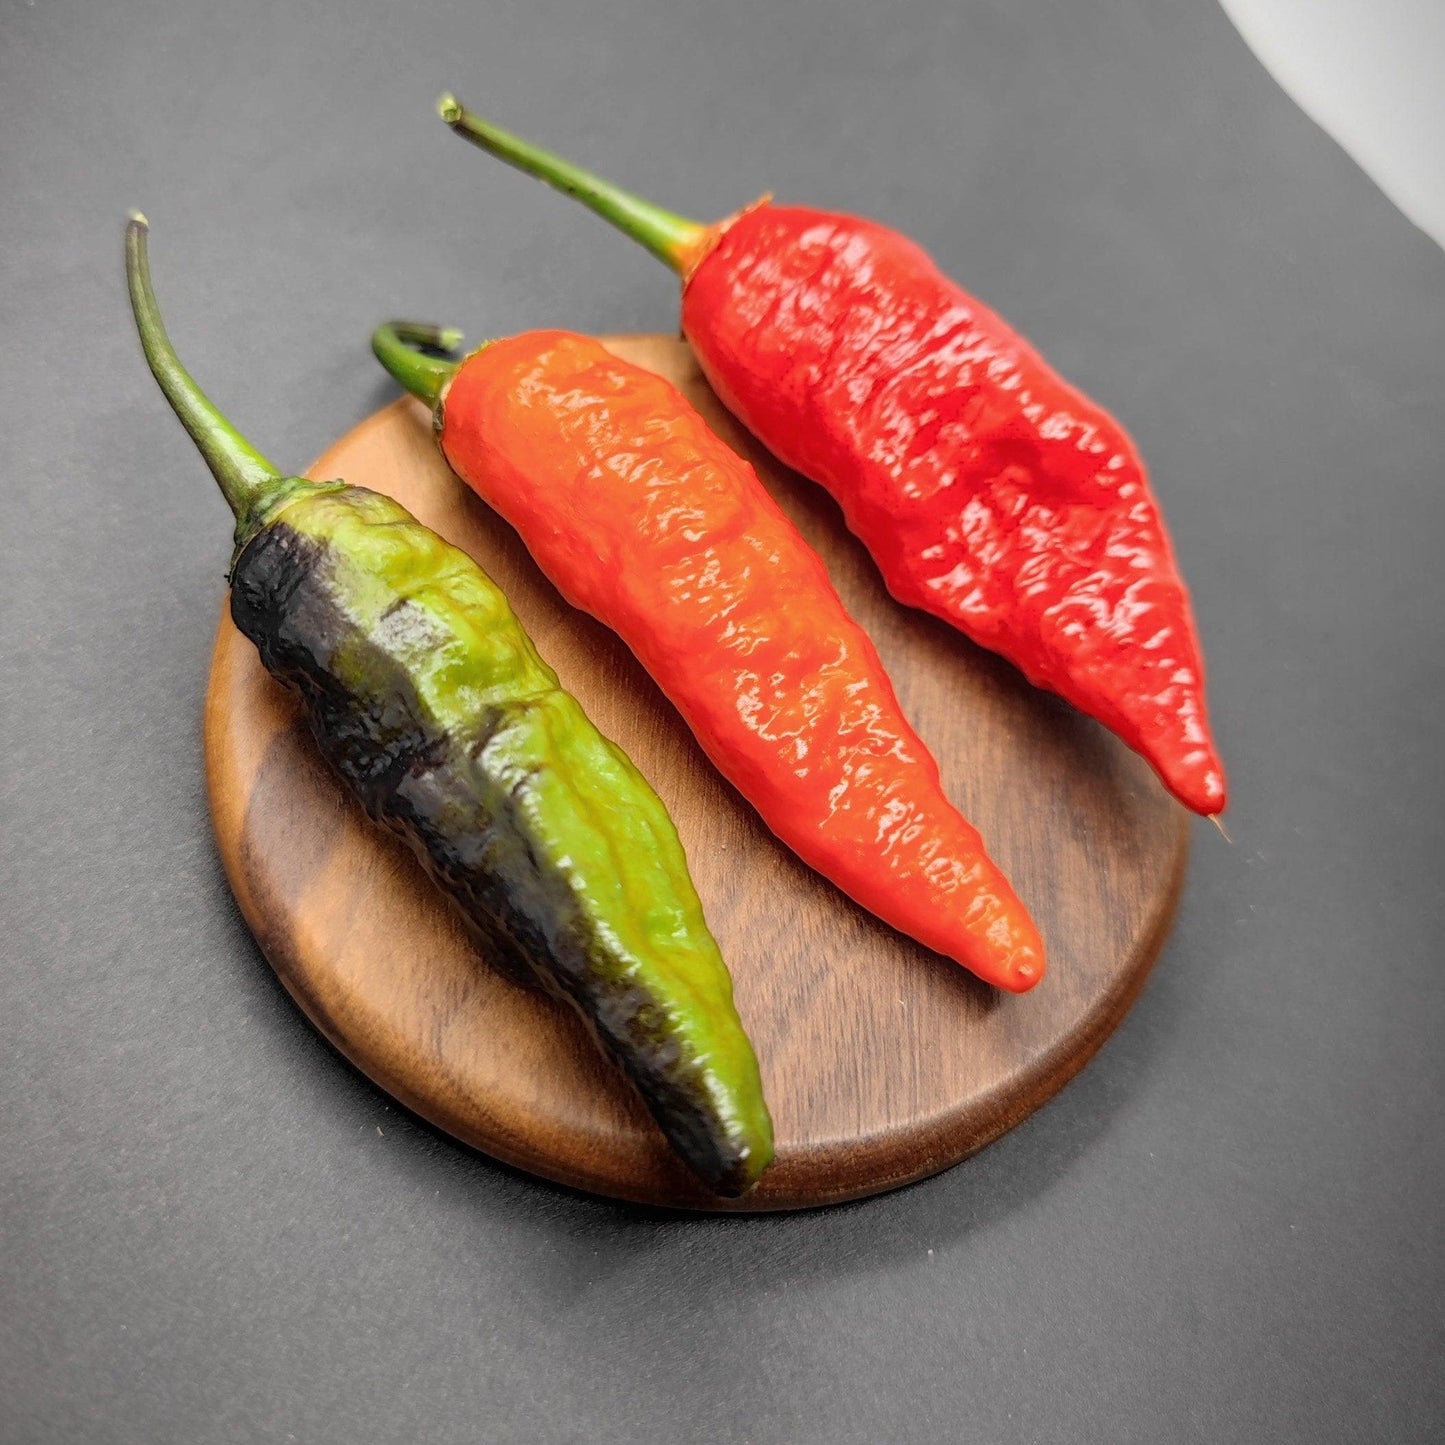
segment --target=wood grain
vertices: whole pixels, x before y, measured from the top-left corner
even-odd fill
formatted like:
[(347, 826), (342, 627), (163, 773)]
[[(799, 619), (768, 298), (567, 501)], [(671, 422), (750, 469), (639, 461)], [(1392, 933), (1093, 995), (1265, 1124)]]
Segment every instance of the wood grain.
[(507, 982), (487, 967), (403, 847), (373, 827), (318, 758), (292, 699), (270, 679), (223, 609), (205, 712), (208, 787), (219, 850), (244, 915), (287, 988), (323, 1034), (387, 1092), (465, 1143), (538, 1175), (612, 1196), (679, 1207), (777, 1209), (817, 1205), (882, 1191), (948, 1167), (997, 1137), (1055, 1093), (1092, 1055), (1137, 995), (1171, 922), (1186, 862), (1189, 818), (1125, 746), (941, 624), (894, 604), (827, 496), (773, 462), (719, 407), (682, 342), (660, 337), (608, 338), (616, 353), (669, 376), (742, 453), (825, 560), (845, 601), (877, 642), (909, 716), (939, 758), (950, 795), (976, 824), (1039, 922), (1050, 952), (1050, 974), (1032, 994), (1005, 997), (873, 919), (777, 844), (745, 802), (718, 776), (648, 677), (613, 635), (564, 604), (509, 529), (450, 474), (434, 445), (427, 410), (409, 398), (384, 409), (338, 442), (310, 471), (386, 491), (476, 558), (504, 589), (539, 648), (603, 731), (624, 746), (667, 803), (678, 825), (709, 920), (734, 973), (739, 1009), (757, 1048), (778, 1136), (777, 1162), (751, 1196), (733, 1205), (708, 1198), (675, 1161), (647, 1114), (566, 1010)]

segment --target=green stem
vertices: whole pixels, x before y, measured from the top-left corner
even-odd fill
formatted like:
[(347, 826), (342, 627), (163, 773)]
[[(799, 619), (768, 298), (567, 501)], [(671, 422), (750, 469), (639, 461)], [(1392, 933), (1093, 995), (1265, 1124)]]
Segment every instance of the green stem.
[(291, 483), (233, 427), (208, 398), (181, 363), (166, 332), (152, 286), (148, 260), (148, 222), (140, 213), (131, 213), (126, 233), (126, 272), (131, 301), (145, 357), (166, 398), (206, 460), (238, 522), (238, 534), (248, 530)]
[(484, 150), (578, 200), (638, 242), (675, 271), (681, 272), (688, 256), (708, 230), (705, 224), (672, 213), (624, 190), (557, 155), (527, 141), (466, 110), (450, 93), (440, 99), (438, 112), (452, 129)]
[(445, 384), (455, 372), (456, 363), (426, 354), (417, 348), (423, 347), (436, 351), (457, 351), (463, 342), (462, 333), (454, 329), (404, 321), (392, 321), (377, 327), (371, 339), (373, 353), (389, 373), (409, 392), (434, 406)]

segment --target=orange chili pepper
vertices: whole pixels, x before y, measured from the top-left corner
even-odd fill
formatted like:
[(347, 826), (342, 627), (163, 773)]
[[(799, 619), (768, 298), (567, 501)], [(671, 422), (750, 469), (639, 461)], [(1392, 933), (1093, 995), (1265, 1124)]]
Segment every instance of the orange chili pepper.
[(534, 332), (489, 344), (456, 366), (418, 354), (407, 342), (434, 342), (450, 334), (400, 323), (379, 329), (372, 343), (379, 358), (408, 389), (435, 403), (439, 445), (452, 468), (517, 530), (538, 564), (569, 602), (617, 631), (680, 712), (713, 762), (801, 858), (886, 922), (1004, 989), (1026, 991), (1042, 977), (1045, 953), (1034, 923), (970, 825), (944, 795), (936, 762), (905, 718), (876, 649), (844, 607), (820, 559), (762, 486), (752, 467), (718, 438), (676, 388), (659, 376), (619, 359), (594, 340), (560, 331)]

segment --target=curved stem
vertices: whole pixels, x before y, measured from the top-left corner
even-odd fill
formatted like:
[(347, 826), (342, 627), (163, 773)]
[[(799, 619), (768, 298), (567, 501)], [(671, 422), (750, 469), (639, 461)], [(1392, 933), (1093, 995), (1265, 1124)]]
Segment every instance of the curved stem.
[(207, 397), (181, 363), (165, 330), (151, 282), (148, 259), (148, 223), (143, 215), (133, 212), (127, 225), (125, 251), (128, 288), (142, 347), (152, 372), (175, 413), (197, 445), (243, 529), (258, 518), (286, 484), (278, 469), (238, 432)]
[(377, 326), (371, 339), (373, 353), (383, 366), (405, 389), (429, 404), (435, 405), (445, 384), (455, 372), (457, 363), (423, 353), (418, 347), (444, 351), (457, 351), (463, 340), (461, 331), (426, 324), (396, 320)]
[(682, 272), (687, 260), (709, 229), (705, 224), (672, 213), (624, 190), (557, 155), (519, 137), (466, 110), (450, 93), (440, 99), (438, 112), (454, 131), (489, 153), (578, 200), (638, 242), (675, 271)]

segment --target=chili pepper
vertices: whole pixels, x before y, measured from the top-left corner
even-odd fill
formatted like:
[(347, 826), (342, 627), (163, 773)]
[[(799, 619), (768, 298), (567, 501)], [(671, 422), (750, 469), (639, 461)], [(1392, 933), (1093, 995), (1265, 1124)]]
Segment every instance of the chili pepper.
[(720, 1195), (744, 1193), (772, 1159), (772, 1132), (753, 1051), (734, 1008), (730, 978), (705, 922), (677, 835), (663, 804), (621, 750), (601, 736), (533, 647), (500, 591), (470, 558), (415, 521), (396, 501), (364, 489), (283, 476), (229, 425), (183, 369), (164, 330), (149, 279), (145, 220), (135, 216), (127, 231), (127, 277), (144, 351), (161, 388), (205, 457), (238, 519), (231, 579), (231, 615), (271, 674), (301, 697), (316, 744), (370, 815), (409, 844), (436, 885), (456, 905), (487, 959), (575, 1007), (601, 1045), (628, 1073), (676, 1151)]
[(872, 641), (846, 611), (820, 559), (762, 486), (751, 466), (724, 444), (670, 382), (611, 354), (596, 340), (560, 331), (540, 331), (491, 342), (455, 367), (406, 344), (436, 338), (436, 329), (392, 322), (373, 336), (375, 354), (408, 389), (434, 403), (438, 444), (452, 468), (512, 525), (564, 598), (617, 631), (680, 712), (713, 762), (800, 858), (889, 923), (1004, 988), (1022, 992), (1042, 977), (1043, 949), (1034, 925), (972, 828), (943, 793), (937, 765), (905, 718)]
[(682, 275), (682, 327), (718, 397), (784, 462), (831, 491), (897, 599), (942, 618), (1111, 728), (1150, 762), (1168, 789), (1193, 811), (1214, 816), (1226, 806), (1225, 778), (1205, 714), (1203, 664), (1189, 599), (1141, 459), (1119, 422), (1065, 381), (1003, 320), (944, 276), (918, 245), (870, 220), (760, 202), (710, 227), (663, 210), (471, 114), (447, 96), (441, 114), (457, 132), (492, 154), (574, 196)]

